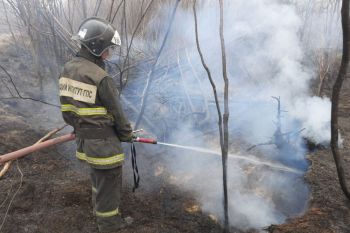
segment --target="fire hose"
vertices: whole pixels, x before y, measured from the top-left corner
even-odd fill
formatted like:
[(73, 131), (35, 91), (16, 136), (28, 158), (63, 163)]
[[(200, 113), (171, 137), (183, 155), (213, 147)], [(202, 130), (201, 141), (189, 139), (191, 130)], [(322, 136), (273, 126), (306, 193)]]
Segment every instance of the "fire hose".
[[(42, 150), (43, 149), (51, 147), (55, 145), (61, 144), (66, 142), (75, 140), (76, 137), (74, 133), (70, 133), (53, 139), (50, 139), (46, 141), (34, 144), (16, 151), (11, 152), (3, 155), (0, 155), (0, 165), (1, 165), (9, 161), (17, 159), (25, 156), (31, 153)], [(136, 159), (136, 149), (134, 143), (135, 142), (153, 144), (157, 144), (157, 141), (155, 139), (147, 138), (137, 137), (132, 140), (131, 145), (132, 165), (134, 176), (134, 184), (133, 193), (138, 186), (140, 178), (138, 173), (138, 169)]]
[(72, 134), (68, 134), (52, 139), (32, 145), (16, 151), (5, 154), (0, 156), (0, 164), (2, 164), (8, 161), (20, 158), (25, 156), (33, 152), (35, 152), (49, 147), (71, 141), (75, 139), (75, 134), (70, 133)]
[(132, 190), (134, 193), (137, 188), (138, 188), (139, 184), (140, 178), (137, 165), (136, 155), (136, 149), (134, 143), (135, 142), (146, 143), (153, 144), (157, 144), (157, 142), (155, 139), (147, 138), (136, 137), (131, 144), (131, 158), (133, 173), (134, 182), (134, 186)]

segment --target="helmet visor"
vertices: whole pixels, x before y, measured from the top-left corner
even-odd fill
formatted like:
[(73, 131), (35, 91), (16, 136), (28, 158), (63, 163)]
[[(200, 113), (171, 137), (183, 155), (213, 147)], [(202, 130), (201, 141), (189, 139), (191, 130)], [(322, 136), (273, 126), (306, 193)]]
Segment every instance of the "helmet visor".
[(118, 48), (118, 46), (114, 45), (112, 45), (108, 47), (103, 50), (101, 54), (105, 53), (106, 51), (107, 53), (105, 59), (106, 60), (110, 61), (114, 60), (119, 56), (120, 52)]

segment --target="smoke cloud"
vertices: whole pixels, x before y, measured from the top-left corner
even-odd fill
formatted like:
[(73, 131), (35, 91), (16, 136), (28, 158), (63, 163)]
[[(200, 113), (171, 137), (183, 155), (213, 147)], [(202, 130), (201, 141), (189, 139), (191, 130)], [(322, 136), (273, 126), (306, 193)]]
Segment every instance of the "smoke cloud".
[[(319, 28), (324, 22), (311, 18), (306, 21), (298, 14), (295, 7), (276, 0), (226, 0), (224, 10), (224, 30), (230, 85), (229, 89), (230, 119), (230, 154), (228, 164), (229, 214), (231, 226), (245, 231), (252, 228), (260, 229), (271, 224), (278, 224), (304, 211), (307, 205), (308, 187), (304, 184), (302, 175), (307, 166), (302, 137), (306, 137), (318, 143), (327, 143), (330, 139), (330, 99), (313, 96), (310, 91), (310, 84), (314, 76), (312, 67), (304, 66), (309, 63), (305, 48), (337, 47), (339, 41), (333, 37), (322, 38), (314, 28)], [(212, 89), (200, 61), (195, 42), (193, 11), (182, 6), (177, 12), (170, 38), (160, 59), (159, 70), (153, 82), (145, 116), (155, 122), (162, 132), (157, 138), (168, 142), (220, 151), (217, 124), (218, 119)], [(223, 220), (222, 166), (220, 156), (163, 146), (171, 156), (164, 158), (175, 177), (172, 181), (184, 189), (191, 191), (197, 197), (203, 211), (216, 216), (219, 220)], [(206, 61), (215, 80), (222, 109), (223, 109), (223, 85), (219, 28), (219, 11), (217, 1), (204, 1), (198, 1), (198, 24), (200, 44)], [(150, 33), (144, 32), (141, 38), (135, 38), (133, 46), (134, 51), (143, 51), (146, 55), (156, 50), (160, 40), (166, 29), (172, 5), (166, 4), (148, 24)], [(145, 76), (150, 67), (138, 67), (146, 72), (137, 74), (139, 78), (130, 81), (123, 93), (127, 100), (138, 106), (140, 100), (134, 97), (142, 93)], [(282, 110), (281, 133), (286, 133), (287, 146), (276, 147), (275, 135), (278, 124), (276, 100), (272, 96), (279, 97)], [(235, 158), (236, 155), (260, 161), (265, 161), (298, 169), (302, 173), (295, 173)], [(324, 30), (327, 36), (339, 29), (336, 18)], [(57, 116), (58, 109), (42, 111), (47, 115)], [(247, 151), (247, 147), (261, 143), (270, 144)], [(50, 119), (53, 126), (58, 124)], [(317, 38), (312, 42), (307, 38)], [(311, 22), (318, 22), (312, 26)]]
[[(274, 0), (233, 0), (225, 1), (224, 14), (224, 28), (230, 85), (230, 117), (229, 121), (231, 142), (228, 168), (229, 214), (231, 225), (241, 230), (260, 229), (271, 224), (277, 224), (304, 211), (307, 205), (308, 187), (304, 184), (302, 175), (279, 170), (265, 165), (253, 164), (247, 161), (235, 159), (232, 155), (238, 155), (285, 165), (304, 171), (307, 167), (302, 137), (306, 137), (318, 143), (327, 143), (330, 139), (330, 99), (312, 96), (309, 85), (314, 75), (311, 67), (305, 66), (307, 60), (300, 37), (300, 33), (304, 24), (293, 5), (284, 4)], [(218, 135), (217, 122), (217, 114), (211, 87), (199, 58), (195, 43), (194, 22), (192, 9), (178, 9), (167, 48), (160, 59), (165, 71), (156, 77), (151, 90), (150, 101), (154, 103), (146, 108), (146, 117), (159, 120), (159, 127), (168, 128), (167, 136), (162, 136), (167, 142), (200, 147), (220, 151), (218, 138), (213, 140), (212, 136)], [(173, 180), (181, 187), (194, 193), (202, 205), (202, 210), (223, 219), (222, 170), (220, 156), (173, 148), (169, 148), (168, 152), (174, 155), (166, 161), (177, 179)], [(219, 29), (219, 11), (217, 2), (207, 1), (197, 5), (199, 37), (201, 47), (216, 84), (223, 110), (223, 85)], [(278, 147), (274, 138), (278, 124), (277, 111), (277, 101), (271, 97), (279, 97), (282, 111), (281, 130), (286, 136), (287, 146)], [(191, 109), (210, 112), (203, 126), (201, 114), (181, 115), (181, 111), (188, 101)], [(247, 153), (247, 146), (262, 143), (272, 144), (258, 147)], [(128, 90), (138, 90), (140, 82), (129, 83)], [(134, 47), (144, 48), (142, 39), (137, 39)], [(168, 16), (164, 14), (159, 19), (167, 23)]]

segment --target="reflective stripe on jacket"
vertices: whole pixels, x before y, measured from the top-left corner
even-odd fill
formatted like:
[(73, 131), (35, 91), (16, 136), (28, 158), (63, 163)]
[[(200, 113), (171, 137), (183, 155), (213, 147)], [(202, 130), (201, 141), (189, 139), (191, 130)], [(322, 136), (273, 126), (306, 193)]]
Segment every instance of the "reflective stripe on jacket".
[(123, 111), (118, 97), (118, 93), (114, 85), (113, 81), (103, 69), (97, 64), (102, 62), (94, 57), (82, 48), (79, 55), (66, 63), (59, 79), (59, 85), (61, 108), (64, 121), (73, 127), (77, 135), (78, 150), (77, 157), (85, 161), (95, 168), (108, 169), (118, 166), (123, 162), (124, 158), (123, 150), (120, 141), (130, 141), (132, 138), (132, 128)]
[(59, 80), (61, 108), (64, 120), (69, 124), (73, 126), (77, 132), (81, 128), (99, 128), (114, 127), (115, 123), (112, 115), (108, 113), (107, 109), (103, 105), (98, 94), (98, 87), (101, 81), (109, 75), (101, 68), (83, 57), (76, 57), (66, 64)]

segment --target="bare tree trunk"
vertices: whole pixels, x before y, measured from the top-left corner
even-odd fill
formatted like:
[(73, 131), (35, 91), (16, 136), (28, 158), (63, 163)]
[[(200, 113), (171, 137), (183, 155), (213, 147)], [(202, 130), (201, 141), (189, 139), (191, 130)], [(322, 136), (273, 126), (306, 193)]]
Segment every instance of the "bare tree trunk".
[(350, 200), (350, 193), (346, 183), (345, 175), (343, 166), (344, 162), (342, 157), (339, 151), (338, 140), (338, 131), (339, 127), (338, 122), (338, 115), (339, 97), (343, 82), (347, 76), (348, 71), (349, 73), (350, 51), (350, 35), (349, 8), (350, 0), (343, 0), (341, 13), (342, 17), (343, 39), (343, 52), (341, 65), (338, 76), (335, 83), (333, 87), (332, 101), (331, 120), (331, 146), (333, 154), (334, 159), (336, 164), (339, 181), (342, 189), (346, 197)]
[[(123, 9), (124, 26), (125, 40), (128, 49), (128, 36), (127, 23), (126, 10), (126, 6), (127, 2), (128, 1), (124, 0)], [(122, 91), (123, 87), (123, 76), (122, 74), (125, 72), (122, 72), (122, 73), (120, 77), (120, 84), (121, 84), (120, 88)], [(124, 65), (125, 65), (125, 63), (128, 67), (130, 63), (129, 56), (129, 54), (125, 59)], [(128, 79), (129, 69), (127, 69), (126, 72), (126, 79)], [(124, 70), (124, 66), (123, 66), (123, 67)], [(127, 52), (128, 54), (128, 51)]]
[(223, 126), (223, 140), (222, 155), (223, 173), (223, 177), (224, 199), (224, 211), (225, 217), (224, 228), (225, 226), (224, 232), (229, 232), (228, 204), (227, 183), (227, 168), (228, 146), (228, 139), (229, 135), (228, 128), (229, 110), (228, 101), (229, 81), (227, 76), (226, 59), (225, 44), (223, 32), (223, 0), (219, 0), (220, 8), (220, 37), (222, 57), (222, 64), (224, 84), (224, 103)]
[[(205, 62), (200, 46), (198, 36), (198, 27), (196, 9), (196, 0), (195, 0), (193, 6), (195, 25), (196, 43), (198, 52), (200, 56), (202, 64), (207, 73), (210, 82), (212, 87), (216, 105), (218, 114), (218, 122), (220, 138), (220, 144), (222, 153), (223, 175), (224, 204), (223, 202), (225, 219), (224, 226), (224, 232), (229, 232), (228, 207), (227, 182), (227, 166), (228, 144), (228, 81), (226, 71), (226, 60), (224, 43), (222, 31), (222, 17), (220, 17), (220, 34), (222, 51), (223, 61), (223, 71), (225, 83), (225, 92), (224, 94), (225, 98), (224, 103), (225, 105), (224, 124), (223, 123), (221, 112), (220, 105), (218, 98), (215, 84), (212, 78), (211, 73), (208, 67)], [(222, 3), (220, 0), (220, 16), (222, 16)]]

